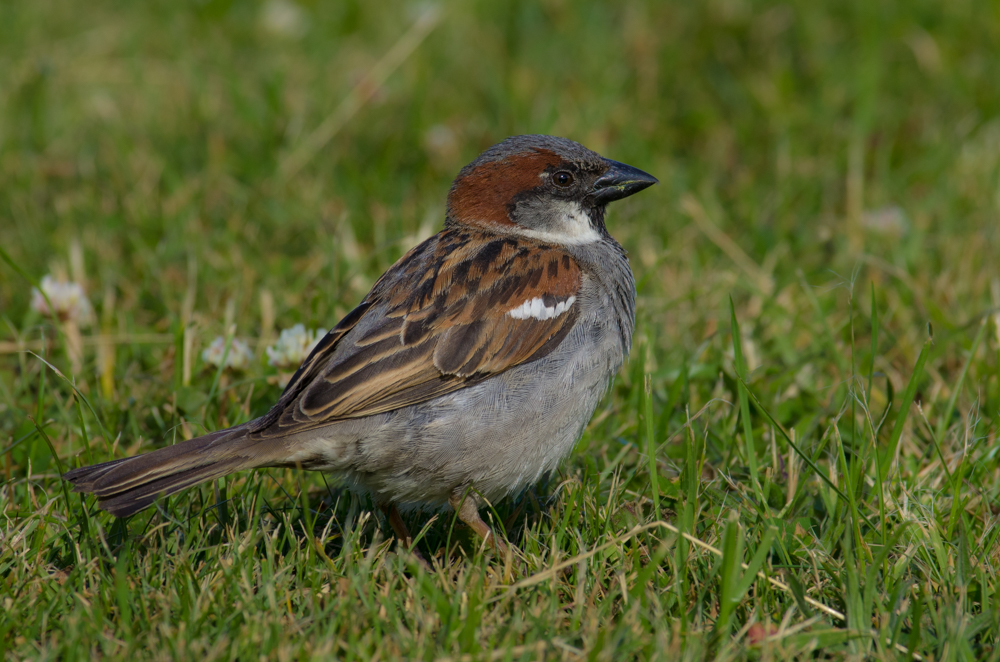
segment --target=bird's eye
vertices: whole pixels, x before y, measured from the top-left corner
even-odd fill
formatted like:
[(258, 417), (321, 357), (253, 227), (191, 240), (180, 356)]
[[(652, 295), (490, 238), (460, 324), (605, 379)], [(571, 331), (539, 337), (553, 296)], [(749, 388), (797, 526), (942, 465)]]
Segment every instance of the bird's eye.
[(568, 187), (573, 184), (574, 180), (572, 173), (565, 171), (558, 171), (552, 175), (552, 180), (555, 184), (557, 186), (564, 188)]

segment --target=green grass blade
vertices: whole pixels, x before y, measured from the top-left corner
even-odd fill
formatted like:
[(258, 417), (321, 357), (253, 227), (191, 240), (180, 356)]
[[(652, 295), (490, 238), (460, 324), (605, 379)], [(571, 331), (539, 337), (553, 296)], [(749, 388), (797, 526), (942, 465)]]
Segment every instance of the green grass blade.
[[(59, 456), (53, 443), (42, 427), (37, 422), (34, 418), (29, 417), (40, 437), (44, 440), (50, 451), (52, 457), (59, 469), (60, 475), (66, 473), (66, 468)], [(59, 485), (68, 508), (70, 503), (70, 495), (67, 486), (67, 482), (63, 480), (59, 480)]]
[(946, 406), (939, 416), (938, 424), (935, 430), (935, 438), (938, 444), (943, 442), (944, 435), (949, 423), (950, 417), (963, 386), (970, 367), (978, 351), (979, 346), (985, 335), (987, 328), (988, 316), (983, 316), (979, 328), (971, 347), (953, 388)]
[(740, 328), (735, 312), (734, 302), (730, 296), (731, 327), (735, 366), (737, 374), (739, 407), (743, 430), (744, 441), (752, 488), (761, 508), (767, 511), (767, 502), (760, 485), (756, 453), (748, 400), (748, 388), (746, 384), (748, 373), (746, 362), (743, 354)]
[(720, 576), (719, 615), (716, 623), (715, 632), (717, 636), (729, 631), (732, 612), (738, 601), (737, 595), (737, 583), (741, 575), (743, 542), (738, 519), (738, 513), (732, 511), (727, 519), (723, 535), (722, 556), (719, 560), (720, 568)]
[(887, 479), (895, 452), (911, 405), (914, 399), (919, 382), (922, 377), (932, 340), (930, 336), (924, 343), (919, 354), (912, 374), (901, 399), (899, 408), (887, 447), (879, 459), (879, 480), (883, 482)]
[[(834, 483), (830, 479), (816, 464), (807, 454), (803, 452), (799, 445), (794, 442), (781, 425), (774, 417), (759, 401), (753, 393), (748, 390), (748, 395), (760, 412), (764, 414), (789, 445), (796, 453), (812, 470), (814, 474), (830, 487), (845, 503), (850, 503), (847, 495)], [(862, 513), (860, 515), (867, 525), (872, 529), (876, 528), (872, 522)]]
[(109, 449), (112, 446), (113, 440), (109, 432), (104, 425), (93, 406), (83, 392), (77, 387), (75, 383), (64, 374), (56, 367), (41, 356), (33, 352), (28, 352), (38, 359), (60, 378), (72, 389), (74, 393), (87, 407), (91, 412), (97, 422), (107, 444)]
[(870, 358), (866, 394), (866, 405), (870, 406), (870, 400), (875, 369), (874, 365), (878, 350), (879, 322), (877, 304), (876, 306), (875, 286), (873, 281), (871, 284), (871, 333)]
[(756, 580), (758, 573), (763, 566), (770, 552), (771, 545), (777, 534), (777, 529), (774, 527), (769, 527), (763, 535), (754, 555), (743, 572), (733, 596), (735, 601), (739, 602), (747, 592)]
[(843, 439), (839, 429), (839, 422), (835, 422), (833, 426), (834, 434), (837, 446), (838, 458), (841, 465), (841, 470), (846, 486), (845, 493), (847, 500), (848, 509), (851, 519), (851, 525), (856, 539), (861, 540), (860, 519), (860, 515), (855, 494), (855, 490), (852, 480), (852, 474), (846, 458)]
[(643, 389), (643, 408), (644, 428), (647, 453), (648, 468), (650, 476), (652, 499), (654, 506), (654, 518), (660, 518), (660, 491), (656, 452), (656, 443), (653, 426), (652, 390), (651, 379), (647, 373)]

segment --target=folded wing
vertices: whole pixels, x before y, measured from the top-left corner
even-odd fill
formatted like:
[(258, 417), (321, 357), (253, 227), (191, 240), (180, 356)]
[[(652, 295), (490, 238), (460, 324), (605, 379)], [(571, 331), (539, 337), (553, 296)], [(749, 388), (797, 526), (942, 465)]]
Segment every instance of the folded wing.
[(329, 333), (298, 370), (274, 409), (253, 425), (254, 436), (284, 435), (345, 419), (371, 415), (418, 403), (475, 384), (488, 376), (540, 358), (551, 352), (576, 324), (582, 275), (578, 265), (565, 250), (513, 237), (482, 236), (461, 228), (444, 231), (409, 252), (375, 284), (365, 301)]

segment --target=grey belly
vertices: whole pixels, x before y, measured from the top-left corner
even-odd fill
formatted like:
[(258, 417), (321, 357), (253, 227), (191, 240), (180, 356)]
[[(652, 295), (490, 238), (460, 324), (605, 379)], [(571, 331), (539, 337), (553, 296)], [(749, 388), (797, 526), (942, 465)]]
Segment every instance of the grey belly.
[(299, 449), (291, 460), (308, 468), (339, 473), (354, 487), (371, 493), (377, 501), (443, 505), (454, 492), (470, 487), (492, 501), (531, 485), (545, 473), (554, 469), (577, 441), (626, 354), (618, 334), (603, 333), (598, 325), (579, 324), (551, 355), (532, 363), (523, 365), (476, 385), (421, 404), (366, 418), (342, 422), (289, 439), (290, 449)]

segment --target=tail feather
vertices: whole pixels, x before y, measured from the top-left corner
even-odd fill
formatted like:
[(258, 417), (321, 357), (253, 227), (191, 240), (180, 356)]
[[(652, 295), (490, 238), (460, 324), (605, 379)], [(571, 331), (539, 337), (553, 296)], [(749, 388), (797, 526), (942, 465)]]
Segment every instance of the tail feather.
[(63, 478), (74, 484), (74, 492), (94, 493), (98, 498), (98, 507), (123, 518), (149, 506), (158, 498), (172, 494), (200, 483), (224, 476), (239, 470), (271, 465), (280, 462), (281, 442), (251, 440), (244, 425), (234, 428), (218, 431), (145, 454), (74, 469), (64, 474)]
[(125, 517), (133, 514), (151, 505), (158, 499), (175, 493), (198, 484), (224, 476), (243, 468), (237, 461), (223, 461), (155, 479), (109, 497), (99, 497), (98, 505), (102, 509), (116, 516)]

